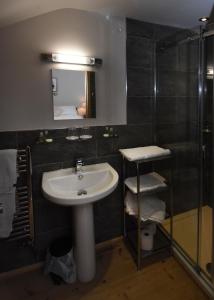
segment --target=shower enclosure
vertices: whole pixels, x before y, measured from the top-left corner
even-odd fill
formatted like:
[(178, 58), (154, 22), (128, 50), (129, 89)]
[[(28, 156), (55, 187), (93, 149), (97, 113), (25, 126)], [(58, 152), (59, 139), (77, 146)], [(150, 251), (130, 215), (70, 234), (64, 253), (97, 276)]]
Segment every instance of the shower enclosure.
[[(174, 190), (173, 213), (173, 243), (175, 252), (209, 290), (214, 290), (214, 263), (213, 236), (214, 220), (213, 216), (214, 196), (214, 181), (213, 177), (214, 163), (213, 143), (214, 135), (213, 125), (214, 107), (213, 103), (214, 99), (213, 75), (214, 65), (214, 31), (202, 28), (195, 30), (179, 30), (172, 35), (159, 41), (156, 45), (155, 97), (156, 143), (162, 145), (166, 145), (172, 150), (174, 157)], [(163, 226), (165, 230), (169, 233), (169, 222), (167, 219)], [(167, 172), (162, 165), (162, 172)]]

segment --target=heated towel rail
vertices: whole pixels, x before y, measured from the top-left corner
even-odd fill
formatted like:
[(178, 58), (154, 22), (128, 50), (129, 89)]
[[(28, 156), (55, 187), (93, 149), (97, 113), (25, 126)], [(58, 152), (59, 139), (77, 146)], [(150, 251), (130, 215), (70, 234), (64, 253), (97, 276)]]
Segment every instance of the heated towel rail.
[(34, 225), (32, 197), (32, 193), (31, 172), (32, 174), (31, 165), (31, 155), (30, 148), (29, 145), (24, 149), (17, 150), (17, 167), (18, 177), (16, 187), (16, 212), (14, 216), (13, 225), (13, 229), (8, 239), (10, 241), (19, 240), (27, 243), (28, 244), (32, 244), (34, 240)]

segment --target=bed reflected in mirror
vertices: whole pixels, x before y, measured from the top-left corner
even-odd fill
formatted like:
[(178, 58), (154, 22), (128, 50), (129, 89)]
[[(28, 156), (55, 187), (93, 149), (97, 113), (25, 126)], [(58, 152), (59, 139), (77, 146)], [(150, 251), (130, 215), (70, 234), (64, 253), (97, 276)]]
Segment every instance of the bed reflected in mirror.
[(52, 69), (52, 83), (53, 105), (54, 120), (82, 119), (89, 118), (96, 118), (96, 106), (95, 83), (95, 72), (89, 71), (70, 70), (58, 69)]

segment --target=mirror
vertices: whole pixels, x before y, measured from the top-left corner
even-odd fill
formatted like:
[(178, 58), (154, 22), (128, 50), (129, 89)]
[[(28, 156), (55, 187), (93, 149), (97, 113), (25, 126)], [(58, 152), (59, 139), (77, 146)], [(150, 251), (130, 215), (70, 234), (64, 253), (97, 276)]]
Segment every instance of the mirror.
[(52, 69), (52, 88), (53, 100), (54, 120), (82, 119), (87, 118), (96, 118), (96, 107), (95, 84), (95, 72), (89, 71), (70, 70), (56, 69)]

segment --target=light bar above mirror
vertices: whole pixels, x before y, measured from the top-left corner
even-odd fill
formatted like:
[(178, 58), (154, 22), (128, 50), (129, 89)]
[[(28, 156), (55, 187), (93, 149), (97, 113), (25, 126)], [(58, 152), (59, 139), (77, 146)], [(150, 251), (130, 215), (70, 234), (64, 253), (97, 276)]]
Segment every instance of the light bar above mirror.
[(99, 66), (102, 65), (102, 59), (97, 58), (93, 57), (81, 56), (74, 56), (69, 54), (55, 53), (50, 53), (48, 54), (42, 54), (42, 58), (47, 61), (55, 63), (73, 64), (78, 65)]

